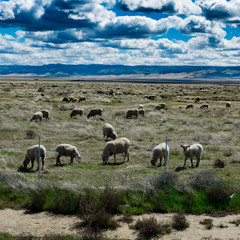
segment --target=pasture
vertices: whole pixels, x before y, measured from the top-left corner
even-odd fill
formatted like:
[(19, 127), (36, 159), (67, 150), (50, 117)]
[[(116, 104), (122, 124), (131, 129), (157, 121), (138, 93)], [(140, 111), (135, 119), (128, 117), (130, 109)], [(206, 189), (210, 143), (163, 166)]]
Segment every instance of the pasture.
[[(236, 185), (240, 179), (240, 94), (239, 96), (240, 86), (236, 85), (184, 84), (148, 84), (72, 82), (68, 81), (22, 82), (18, 81), (8, 82), (3, 80), (0, 84), (0, 165), (1, 171), (7, 171), (8, 174), (15, 173), (22, 165), (27, 148), (38, 143), (38, 136), (41, 136), (41, 144), (47, 148), (47, 156), (45, 162), (45, 169), (41, 173), (41, 184), (54, 184), (76, 188), (93, 188), (103, 187), (108, 184), (117, 188), (131, 189), (147, 181), (149, 177), (163, 172), (164, 167), (152, 167), (150, 163), (153, 148), (164, 141), (167, 135), (170, 152), (166, 170), (170, 172), (183, 165), (184, 158), (180, 144), (201, 143), (204, 149), (199, 168), (191, 168), (190, 159), (187, 160), (187, 169), (175, 173), (184, 181), (189, 179), (196, 173), (203, 170), (212, 170), (222, 178)], [(120, 165), (123, 155), (117, 155), (117, 164), (113, 165), (114, 160), (111, 156), (107, 165), (102, 165), (101, 154), (106, 143), (103, 139), (102, 127), (105, 122), (112, 123), (119, 137), (126, 137), (131, 141), (129, 162)], [(74, 160), (75, 164), (71, 165), (69, 157), (61, 157), (62, 166), (55, 166), (56, 162), (55, 147), (62, 143), (68, 143), (76, 146), (82, 158), (81, 162)], [(126, 110), (138, 107), (141, 103), (146, 111), (145, 116), (131, 119), (125, 119)], [(50, 110), (50, 121), (34, 122), (29, 121), (33, 114), (44, 109)], [(36, 161), (33, 171), (19, 172), (24, 181), (31, 183), (37, 183)], [(103, 111), (102, 118), (96, 117), (86, 119), (89, 109), (101, 107)], [(84, 115), (80, 117), (70, 118), (71, 110), (78, 107), (84, 109)], [(63, 102), (63, 97), (86, 97), (86, 101), (76, 102)], [(167, 109), (154, 112), (154, 107), (162, 102), (166, 103)], [(224, 168), (215, 168), (214, 164), (216, 160), (224, 161)], [(209, 104), (209, 109), (200, 109), (201, 104)], [(186, 109), (186, 105), (194, 103), (194, 108)], [(151, 95), (157, 96), (152, 100), (145, 97)], [(200, 101), (195, 104), (195, 97), (200, 96)], [(231, 102), (230, 109), (225, 106), (227, 101)], [(194, 166), (197, 161), (194, 157)]]

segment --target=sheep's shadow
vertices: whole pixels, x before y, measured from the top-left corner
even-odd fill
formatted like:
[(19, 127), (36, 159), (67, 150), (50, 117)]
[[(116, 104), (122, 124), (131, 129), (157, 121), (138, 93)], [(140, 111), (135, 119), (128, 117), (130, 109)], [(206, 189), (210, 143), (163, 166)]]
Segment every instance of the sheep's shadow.
[(177, 172), (182, 171), (187, 169), (187, 167), (181, 166), (178, 167), (174, 170)]
[(26, 173), (35, 173), (36, 171), (32, 169), (28, 168), (27, 169), (22, 166), (20, 166), (17, 171), (19, 172)]
[(108, 162), (105, 164), (100, 164), (103, 165), (116, 166), (121, 165), (127, 163), (125, 162), (120, 162), (114, 163)]
[(54, 164), (53, 167), (63, 167), (67, 165), (68, 164)]

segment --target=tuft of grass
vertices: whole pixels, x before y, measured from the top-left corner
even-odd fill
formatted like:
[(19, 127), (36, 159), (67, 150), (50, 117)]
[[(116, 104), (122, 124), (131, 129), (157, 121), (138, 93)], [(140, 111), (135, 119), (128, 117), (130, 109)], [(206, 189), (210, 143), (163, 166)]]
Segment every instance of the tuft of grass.
[(216, 159), (214, 163), (214, 167), (217, 168), (224, 168), (225, 164), (226, 163), (222, 160), (218, 159)]
[(172, 228), (173, 228), (179, 231), (182, 231), (189, 227), (189, 222), (187, 222), (185, 215), (183, 212), (179, 212), (179, 213), (173, 215), (172, 220)]
[(208, 218), (209, 219), (205, 219), (199, 222), (201, 224), (205, 226), (205, 228), (209, 230), (213, 228), (213, 220)]
[(26, 130), (26, 138), (31, 139), (33, 139), (37, 137), (37, 133), (33, 130)]
[(138, 231), (140, 240), (141, 239), (150, 239), (155, 238), (162, 235), (167, 234), (171, 232), (171, 225), (169, 224), (158, 223), (157, 219), (153, 216), (152, 216), (148, 218), (144, 218), (141, 220), (137, 220), (136, 224), (134, 225), (134, 229)]

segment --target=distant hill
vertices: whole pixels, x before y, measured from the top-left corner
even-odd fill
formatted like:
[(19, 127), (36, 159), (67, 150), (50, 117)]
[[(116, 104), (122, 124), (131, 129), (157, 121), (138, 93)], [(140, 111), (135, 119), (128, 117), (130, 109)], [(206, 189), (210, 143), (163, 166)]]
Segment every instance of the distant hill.
[(144, 66), (140, 65), (136, 66), (116, 65), (100, 65), (96, 64), (86, 65), (74, 65), (53, 64), (38, 66), (14, 65), (4, 65), (0, 66), (0, 76), (19, 77), (30, 77), (39, 78), (43, 77), (50, 78), (63, 78), (84, 79), (114, 79), (134, 81), (136, 79), (148, 81), (156, 81), (160, 79), (168, 81), (185, 80), (212, 80), (210, 81), (219, 80), (225, 80), (238, 81), (240, 78), (240, 67), (235, 67), (227, 66), (223, 67), (217, 66)]

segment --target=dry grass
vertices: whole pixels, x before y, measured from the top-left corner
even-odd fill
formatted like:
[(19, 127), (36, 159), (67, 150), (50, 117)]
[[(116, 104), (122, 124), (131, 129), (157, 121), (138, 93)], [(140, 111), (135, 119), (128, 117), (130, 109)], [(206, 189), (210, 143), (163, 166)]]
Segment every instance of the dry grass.
[[(165, 141), (165, 136), (169, 137), (170, 155), (166, 169), (170, 172), (183, 165), (183, 155), (179, 144), (200, 142), (204, 149), (203, 155), (198, 169), (190, 169), (190, 160), (187, 161), (187, 169), (175, 173), (181, 181), (201, 170), (214, 170), (223, 177), (236, 183), (240, 180), (239, 172), (240, 168), (239, 159), (240, 144), (239, 129), (239, 119), (240, 100), (237, 86), (213, 85), (198, 85), (138, 84), (108, 83), (72, 83), (68, 82), (54, 83), (50, 82), (38, 83), (15, 83), (14, 88), (7, 82), (1, 82), (0, 87), (0, 168), (14, 174), (22, 164), (26, 150), (30, 146), (38, 143), (38, 135), (41, 135), (41, 143), (47, 148), (47, 158), (45, 162), (45, 170), (41, 175), (41, 182), (45, 184), (55, 183), (61, 185), (67, 184), (78, 188), (95, 187), (103, 187), (107, 184), (119, 188), (135, 188), (137, 183), (147, 181), (149, 177), (163, 173), (163, 168), (152, 168), (150, 164), (152, 149), (158, 144)], [(103, 139), (102, 132), (102, 127), (105, 122), (112, 123), (119, 137), (127, 137), (131, 140), (130, 153), (130, 162), (113, 166), (113, 158), (108, 159), (110, 164), (105, 166), (101, 165), (101, 154), (106, 143)], [(56, 161), (54, 150), (59, 143), (70, 143), (77, 147), (82, 157), (82, 163), (76, 162), (69, 166), (69, 157), (62, 157), (63, 167), (54, 166)], [(143, 104), (146, 114), (144, 118), (134, 119), (125, 119), (126, 109), (137, 108), (139, 104)], [(39, 123), (28, 122), (33, 113), (47, 108), (51, 115), (50, 120)], [(98, 118), (87, 119), (86, 116), (89, 110), (96, 107), (103, 107), (103, 121)], [(37, 172), (19, 172), (24, 182), (37, 183)], [(84, 108), (84, 117), (71, 119), (69, 115), (74, 106)], [(72, 103), (62, 102), (63, 96), (86, 97), (87, 101)], [(234, 163), (225, 165), (223, 172), (220, 168), (214, 168), (213, 162), (217, 159)], [(153, 110), (155, 106), (164, 101), (167, 106), (166, 110), (157, 112)], [(195, 107), (190, 111), (185, 111), (185, 106), (193, 102)], [(206, 111), (198, 108), (204, 103), (208, 103), (210, 108)], [(232, 101), (231, 109), (225, 110), (225, 101)], [(156, 95), (156, 100), (150, 100), (143, 97), (147, 95)], [(194, 102), (196, 96), (201, 98), (200, 104)], [(121, 163), (122, 155), (117, 155), (117, 162)], [(117, 93), (115, 97), (108, 94), (112, 90)], [(98, 95), (100, 89), (104, 93)], [(211, 94), (214, 90), (216, 94)], [(40, 95), (44, 92), (44, 96)]]

